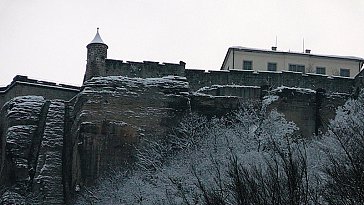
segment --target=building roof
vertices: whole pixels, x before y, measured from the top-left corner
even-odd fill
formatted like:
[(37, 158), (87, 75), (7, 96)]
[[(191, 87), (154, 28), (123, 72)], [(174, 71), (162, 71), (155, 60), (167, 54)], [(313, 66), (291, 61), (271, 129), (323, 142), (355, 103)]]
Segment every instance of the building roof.
[(335, 59), (346, 60), (357, 61), (363, 63), (364, 63), (364, 59), (359, 57), (352, 56), (348, 56), (328, 55), (317, 54), (307, 53), (293, 52), (289, 51), (289, 52), (284, 51), (272, 50), (263, 49), (251, 48), (238, 46), (234, 46), (229, 48), (224, 60), (222, 67), (225, 65), (228, 56), (231, 51), (237, 51), (257, 53), (277, 54), (286, 55), (298, 56), (311, 57), (324, 58)]
[(97, 32), (94, 38), (90, 43), (90, 44), (97, 43), (105, 44), (101, 38), (99, 34), (99, 28), (97, 28)]

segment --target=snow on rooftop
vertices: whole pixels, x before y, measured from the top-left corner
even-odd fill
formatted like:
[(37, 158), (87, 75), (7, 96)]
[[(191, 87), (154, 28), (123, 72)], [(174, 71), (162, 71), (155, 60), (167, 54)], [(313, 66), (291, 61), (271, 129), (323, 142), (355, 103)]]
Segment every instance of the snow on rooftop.
[(91, 42), (90, 44), (94, 43), (98, 43), (105, 44), (101, 38), (99, 34), (99, 28), (97, 28), (97, 32), (94, 38)]
[(107, 76), (105, 77), (95, 77), (85, 83), (87, 86), (98, 85), (105, 85), (115, 83), (119, 83), (128, 85), (132, 87), (141, 84), (147, 87), (151, 86), (164, 85), (173, 85), (180, 86), (186, 88), (188, 88), (188, 83), (185, 77), (177, 76), (166, 76), (159, 78), (131, 78), (123, 76)]
[(274, 53), (289, 54), (307, 56), (325, 57), (328, 58), (338, 58), (342, 59), (355, 60), (364, 61), (364, 59), (360, 57), (350, 56), (329, 55), (305, 53), (293, 51), (285, 51), (277, 50), (261, 49), (253, 48), (238, 46), (232, 46), (231, 49), (235, 49), (245, 51), (267, 52)]

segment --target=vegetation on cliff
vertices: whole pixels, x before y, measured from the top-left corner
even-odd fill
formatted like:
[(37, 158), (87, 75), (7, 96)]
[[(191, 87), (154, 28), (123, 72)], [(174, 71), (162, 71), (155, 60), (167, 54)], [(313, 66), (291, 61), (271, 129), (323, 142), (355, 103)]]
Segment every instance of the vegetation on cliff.
[(227, 117), (210, 119), (194, 114), (187, 116), (170, 135), (151, 141), (146, 141), (140, 145), (137, 164), (133, 170), (114, 170), (100, 180), (98, 185), (83, 192), (77, 203), (118, 204), (278, 204), (360, 204), (364, 202), (363, 195), (364, 185), (363, 181), (364, 165), (363, 159), (364, 155), (364, 121), (362, 117), (364, 113), (364, 93), (357, 98), (350, 100), (337, 110), (336, 118), (329, 123), (329, 131), (305, 140), (296, 134), (298, 129), (294, 123), (286, 121), (283, 115), (274, 110), (268, 111), (264, 109), (258, 110), (250, 105), (245, 105), (237, 112)]

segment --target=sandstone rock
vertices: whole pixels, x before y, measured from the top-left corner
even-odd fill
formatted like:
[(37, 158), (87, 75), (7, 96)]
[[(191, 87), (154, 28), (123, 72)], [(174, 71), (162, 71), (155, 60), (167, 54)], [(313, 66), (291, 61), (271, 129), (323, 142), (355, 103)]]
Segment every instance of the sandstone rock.
[(268, 104), (268, 109), (277, 109), (278, 112), (283, 113), (288, 121), (292, 121), (299, 127), (299, 131), (302, 136), (309, 137), (316, 132), (317, 127), (317, 123), (318, 111), (319, 107), (317, 103), (316, 95), (316, 91), (310, 89), (296, 88), (287, 87), (281, 86), (271, 91), (270, 95), (278, 97)]
[(63, 102), (57, 101), (52, 101), (47, 114), (43, 137), (41, 143), (37, 162), (36, 171), (34, 179), (34, 186), (35, 191), (40, 192), (42, 197), (40, 201), (44, 204), (64, 204), (62, 177), (62, 156), (63, 142), (64, 126), (65, 106)]
[(188, 84), (184, 77), (169, 76), (161, 78), (130, 78), (119, 76), (93, 78), (86, 83), (83, 90), (77, 97), (75, 101), (73, 113), (74, 122), (71, 128), (71, 132), (70, 141), (75, 140), (72, 144), (72, 158), (76, 160), (72, 162), (71, 170), (68, 173), (72, 174), (71, 187), (84, 183), (90, 183), (100, 175), (102, 171), (117, 166), (129, 166), (133, 161), (135, 149), (139, 141), (145, 138), (155, 138), (167, 133), (184, 113), (189, 111)]
[(205, 87), (194, 93), (189, 93), (189, 84), (184, 77), (170, 76), (159, 78), (131, 78), (119, 76), (110, 76), (94, 78), (86, 82), (81, 92), (69, 102), (65, 103), (61, 101), (47, 101), (42, 97), (33, 96), (17, 97), (5, 104), (0, 113), (0, 185), (5, 186), (4, 193), (0, 192), (2, 202), (19, 204), (32, 202), (40, 204), (60, 204), (69, 202), (72, 197), (72, 192), (79, 191), (86, 185), (92, 184), (103, 172), (116, 167), (122, 167), (128, 169), (133, 166), (136, 149), (142, 141), (152, 141), (168, 134), (186, 113), (195, 112), (211, 117), (216, 116), (222, 116), (239, 108), (242, 104), (254, 102), (256, 106), (263, 105), (263, 109), (276, 109), (300, 127), (303, 136), (309, 136), (317, 131), (324, 121), (331, 118), (337, 105), (343, 103), (349, 95), (333, 94), (325, 94), (318, 91), (307, 89), (280, 87), (269, 92), (269, 96), (264, 96), (266, 91), (259, 87), (230, 85)]
[(25, 199), (24, 197), (17, 193), (16, 192), (6, 191), (1, 197), (0, 202), (1, 204), (6, 205), (14, 205), (12, 204), (20, 205), (24, 205), (26, 204)]
[(1, 184), (7, 184), (11, 183), (20, 194), (24, 194), (31, 180), (31, 173), (29, 169), (31, 162), (30, 158), (33, 146), (32, 141), (36, 133), (41, 112), (43, 106), (45, 101), (43, 97), (35, 96), (28, 96), (24, 97), (17, 97), (10, 101), (3, 107), (3, 111), (5, 122), (2, 122), (1, 139), (2, 144), (0, 150), (2, 158), (1, 159)]
[[(63, 204), (62, 159), (64, 119), (64, 103), (57, 101), (45, 101), (43, 97), (35, 96), (24, 96), (15, 98), (4, 105), (1, 113), (3, 121), (1, 123), (1, 173), (0, 184), (7, 185), (6, 190), (1, 199), (3, 204), (21, 204), (33, 202), (40, 204)], [(36, 194), (31, 193), (34, 186)]]

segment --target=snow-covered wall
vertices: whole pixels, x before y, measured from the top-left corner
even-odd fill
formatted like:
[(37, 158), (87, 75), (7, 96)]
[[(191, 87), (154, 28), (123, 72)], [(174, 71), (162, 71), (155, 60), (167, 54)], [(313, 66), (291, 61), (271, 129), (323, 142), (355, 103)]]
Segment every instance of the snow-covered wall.
[(66, 101), (69, 100), (76, 95), (80, 91), (79, 87), (61, 84), (57, 84), (55, 83), (30, 79), (26, 76), (17, 75), (10, 84), (6, 87), (0, 87), (0, 109), (4, 104), (4, 103), (16, 97), (20, 96), (33, 95), (42, 96), (46, 99), (61, 99)]
[(340, 77), (331, 77), (323, 75), (311, 74), (304, 74), (297, 72), (281, 71), (283, 72), (259, 72), (238, 70), (222, 71), (210, 71), (206, 72), (203, 70), (195, 70), (185, 69), (185, 75), (189, 82), (191, 90), (195, 91), (203, 87), (209, 87), (213, 85), (229, 85), (254, 86), (275, 88), (282, 86), (313, 89), (311, 90), (323, 89), (329, 92), (352, 93), (355, 85), (355, 81), (354, 78)]
[(125, 62), (118, 60), (106, 59), (105, 62), (106, 71), (105, 74), (107, 76), (118, 76), (135, 77), (144, 78), (161, 77), (171, 75), (180, 76), (184, 76), (185, 67), (185, 63), (181, 61), (179, 64), (165, 63), (161, 64), (157, 62), (146, 61), (142, 62), (129, 62), (131, 61)]

